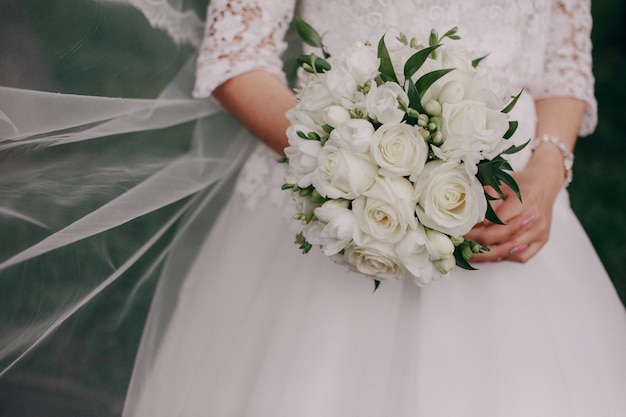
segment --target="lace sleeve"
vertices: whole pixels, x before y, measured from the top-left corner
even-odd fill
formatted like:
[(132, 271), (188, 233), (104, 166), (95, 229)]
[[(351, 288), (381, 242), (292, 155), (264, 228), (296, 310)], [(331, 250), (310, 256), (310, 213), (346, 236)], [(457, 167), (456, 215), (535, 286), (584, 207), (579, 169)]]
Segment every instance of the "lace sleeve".
[(574, 97), (583, 100), (587, 103), (584, 116), (579, 133), (582, 136), (592, 133), (597, 123), (597, 104), (594, 94), (594, 78), (592, 72), (591, 42), (590, 35), (592, 24), (592, 20), (590, 12), (590, 0), (562, 0), (553, 2), (549, 33), (549, 38), (546, 53), (544, 77), (541, 84), (535, 92), (536, 98), (543, 98), (559, 96)]
[(280, 57), (287, 47), (284, 37), (293, 15), (295, 1), (275, 0), (212, 0), (208, 7), (204, 38), (201, 45), (197, 62), (196, 82), (193, 93), (195, 98), (209, 97), (215, 88), (229, 79), (255, 69), (264, 69), (283, 79), (285, 78)]

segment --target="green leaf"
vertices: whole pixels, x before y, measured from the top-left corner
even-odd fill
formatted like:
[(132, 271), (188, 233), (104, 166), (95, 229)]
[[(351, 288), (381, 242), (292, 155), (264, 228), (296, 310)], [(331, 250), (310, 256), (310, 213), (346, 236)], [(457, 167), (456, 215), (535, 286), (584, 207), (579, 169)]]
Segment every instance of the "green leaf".
[(297, 62), (302, 68), (308, 72), (317, 73), (322, 73), (327, 71), (331, 69), (331, 65), (325, 60), (313, 53), (307, 55), (301, 55), (296, 58)]
[(472, 67), (475, 68), (488, 56), (488, 54), (481, 57), (477, 58), (473, 60), (472, 61)]
[(379, 72), (380, 70), (381, 78), (385, 81), (392, 81), (399, 84), (388, 50), (384, 41), (384, 35), (380, 40), (378, 44), (378, 57), (380, 60)]
[(458, 29), (459, 28), (455, 26), (446, 32), (442, 37), (442, 39), (447, 37), (448, 38), (457, 40), (461, 38), (457, 35)]
[(511, 175), (504, 171), (500, 171), (498, 176), (499, 180), (505, 184), (514, 191), (519, 200), (522, 201), (522, 199), (519, 187), (515, 180)]
[(454, 254), (457, 266), (463, 269), (470, 270), (476, 270), (463, 256), (462, 251), (462, 247), (465, 245), (460, 245), (455, 248)]
[(516, 96), (512, 97), (512, 99), (510, 103), (502, 110), (502, 113), (509, 113), (515, 106), (521, 95), (523, 91), (522, 89)]
[(510, 139), (513, 135), (517, 129), (519, 124), (517, 121), (509, 121), (509, 128), (502, 138), (506, 139)]
[(420, 99), (421, 99), (430, 86), (445, 75), (453, 70), (453, 68), (437, 70), (428, 73), (419, 78), (415, 84), (416, 87), (419, 93)]
[(412, 79), (408, 79), (407, 94), (409, 98), (409, 107), (414, 109), (423, 114), (425, 112), (421, 105), (421, 98), (418, 90), (415, 84)]
[(324, 48), (323, 39), (321, 35), (309, 24), (302, 19), (296, 16), (295, 21), (295, 27), (298, 34), (302, 41), (307, 44), (311, 46), (320, 48)]
[(381, 281), (376, 279), (374, 279), (374, 291), (372, 292), (376, 292), (376, 291), (379, 287), (381, 283)]
[(502, 222), (497, 215), (494, 210), (491, 204), (491, 202), (488, 198), (488, 203), (486, 212), (485, 217), (486, 219), (495, 224), (503, 225), (506, 224)]
[(429, 47), (425, 48), (417, 52), (408, 59), (405, 64), (404, 69), (404, 75), (406, 79), (410, 79), (421, 67), (424, 63), (430, 54), (441, 45), (436, 45)]
[(530, 139), (526, 142), (518, 146), (513, 145), (509, 148), (504, 151), (503, 150), (503, 154), (514, 154), (524, 149), (531, 141), (531, 139)]

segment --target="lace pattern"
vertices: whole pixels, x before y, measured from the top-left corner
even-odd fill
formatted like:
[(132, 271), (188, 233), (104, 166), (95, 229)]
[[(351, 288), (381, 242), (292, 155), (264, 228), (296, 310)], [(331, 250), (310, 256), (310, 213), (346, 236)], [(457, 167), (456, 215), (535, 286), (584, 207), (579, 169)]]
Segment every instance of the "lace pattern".
[[(179, 11), (172, 7), (167, 0), (126, 0), (132, 5), (141, 11), (152, 26), (166, 31), (175, 42), (181, 44), (186, 42), (198, 48), (203, 37), (204, 25), (201, 19), (191, 10), (183, 11)], [(108, 0), (120, 2), (122, 0)]]
[(193, 93), (196, 98), (208, 97), (214, 89), (228, 79), (255, 69), (263, 69), (285, 80), (280, 57), (287, 47), (284, 38), (293, 14), (294, 2), (275, 0), (212, 0), (209, 6), (204, 40), (201, 46), (197, 66), (197, 80)]
[[(323, 33), (331, 52), (340, 50), (356, 39), (377, 42), (380, 35), (391, 29), (426, 39), (432, 27), (442, 33), (458, 25), (462, 43), (478, 56), (489, 54), (482, 64), (487, 70), (506, 76), (514, 87), (522, 87), (534, 97), (571, 96), (587, 101), (587, 109), (580, 131), (582, 135), (590, 133), (596, 125), (596, 104), (593, 92), (593, 76), (591, 70), (591, 43), (589, 37), (591, 27), (590, 0), (440, 0), (436, 2), (424, 0), (317, 0), (299, 2), (298, 14)], [(251, 70), (261, 68), (284, 78), (280, 55), (286, 48), (283, 38), (292, 17), (295, 1), (268, 0), (213, 0), (209, 6), (206, 29), (197, 66), (196, 97), (206, 97), (220, 84), (230, 78)], [(285, 168), (276, 163), (276, 154), (261, 144), (243, 169), (236, 191), (244, 195), (248, 206), (252, 208), (263, 198), (269, 198), (283, 208), (290, 197), (280, 190)]]

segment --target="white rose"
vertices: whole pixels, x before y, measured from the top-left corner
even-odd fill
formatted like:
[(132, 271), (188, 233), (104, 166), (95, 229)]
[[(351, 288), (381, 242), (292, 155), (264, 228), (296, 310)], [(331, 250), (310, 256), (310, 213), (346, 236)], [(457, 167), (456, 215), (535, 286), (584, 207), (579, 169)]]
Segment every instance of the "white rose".
[(378, 87), (373, 83), (366, 97), (366, 109), (369, 115), (373, 118), (384, 124), (389, 123), (396, 124), (401, 122), (404, 118), (405, 112), (399, 109), (399, 99), (405, 103), (409, 102), (407, 94), (398, 84), (391, 82), (387, 82)]
[(396, 251), (399, 258), (412, 277), (414, 282), (418, 285), (422, 286), (427, 284), (432, 281), (441, 278), (441, 273), (435, 267), (430, 258), (424, 229), (420, 224), (416, 229), (409, 231), (403, 240), (396, 246)]
[[(509, 127), (508, 116), (500, 111), (491, 109), (483, 102), (465, 100), (456, 104), (444, 104), (442, 112), (442, 132), (445, 138), (443, 143), (439, 148), (444, 160), (454, 159), (476, 162), (470, 153), (480, 153), (482, 158), (491, 159), (506, 149), (509, 145), (503, 137)], [(469, 159), (464, 155), (470, 154)]]
[(403, 178), (377, 177), (373, 186), (352, 202), (352, 208), (358, 227), (355, 231), (355, 242), (360, 245), (364, 243), (363, 239), (368, 239), (358, 232), (360, 231), (373, 239), (395, 243), (400, 241), (409, 230), (414, 229), (417, 225), (414, 210), (415, 204), (413, 187), (411, 183)]
[(358, 246), (350, 243), (346, 248), (344, 254), (344, 258), (350, 269), (376, 279), (380, 280), (391, 279), (395, 280), (404, 279), (408, 273), (396, 255), (394, 246), (386, 242), (373, 241), (366, 246)]
[(362, 155), (357, 154), (348, 149), (342, 148), (331, 139), (322, 148), (318, 156), (318, 165), (313, 174), (312, 182), (317, 191), (324, 197), (353, 199), (360, 195), (373, 184), (377, 173), (377, 166)]
[(442, 233), (432, 229), (426, 229), (426, 236), (429, 248), (431, 259), (436, 260), (444, 258), (449, 256), (454, 253), (455, 247), (450, 238), (446, 235)]
[(369, 152), (371, 140), (375, 130), (373, 125), (368, 121), (364, 119), (350, 119), (350, 120), (336, 127), (330, 134), (330, 138), (341, 147), (349, 149), (357, 153), (365, 153)]
[(306, 127), (301, 125), (291, 125), (287, 130), (287, 134), (289, 145), (284, 151), (289, 161), (289, 166), (294, 176), (298, 179), (297, 183), (300, 188), (305, 188), (312, 184), (313, 172), (318, 165), (318, 155), (322, 148), (320, 142), (316, 140), (307, 140), (300, 137), (294, 132), (299, 131), (307, 132)]
[(479, 181), (468, 174), (462, 164), (448, 163), (441, 161), (432, 161), (427, 164), (415, 183), (415, 189), (417, 202), (416, 213), (419, 220), (424, 226), (431, 228), (452, 236), (463, 236), (477, 223), (483, 220), (487, 208), (487, 204), (483, 189)]
[(342, 65), (333, 64), (332, 69), (321, 76), (325, 83), (328, 90), (332, 96), (339, 100), (344, 99), (353, 100), (357, 92), (358, 83), (349, 70)]
[(374, 161), (381, 167), (380, 174), (388, 176), (409, 176), (412, 181), (422, 170), (427, 160), (429, 148), (419, 132), (421, 128), (403, 123), (401, 124), (384, 124), (373, 135), (370, 147), (370, 152)]
[(438, 49), (436, 53), (441, 54), (441, 63), (444, 68), (453, 68), (461, 70), (466, 70), (473, 71), (474, 69), (472, 65), (473, 58), (471, 53), (464, 47), (456, 45), (444, 45)]
[(325, 116), (325, 123), (333, 127), (336, 127), (346, 122), (351, 119), (349, 111), (345, 108), (341, 106), (333, 105), (326, 108), (324, 112)]
[(441, 89), (439, 93), (439, 102), (442, 104), (447, 103), (451, 104), (455, 104), (461, 101), (464, 97), (465, 93), (465, 89), (462, 84), (462, 83), (457, 80), (450, 80), (445, 83)]
[(338, 200), (330, 200), (319, 207), (315, 209), (315, 215), (322, 225), (322, 229), (319, 235), (319, 242), (322, 246), (322, 250), (325, 255), (330, 256), (337, 254), (352, 240), (354, 228), (354, 216), (351, 210), (341, 204), (334, 203)]
[(360, 42), (356, 42), (347, 52), (345, 58), (345, 64), (347, 69), (352, 75), (358, 84), (363, 84), (373, 79), (378, 75), (380, 63), (380, 60), (377, 55), (377, 50), (371, 45), (366, 45)]
[(325, 109), (330, 106), (336, 103), (328, 88), (320, 76), (312, 78), (299, 92), (298, 97), (299, 102), (297, 106), (298, 110), (303, 111), (318, 125), (324, 125)]

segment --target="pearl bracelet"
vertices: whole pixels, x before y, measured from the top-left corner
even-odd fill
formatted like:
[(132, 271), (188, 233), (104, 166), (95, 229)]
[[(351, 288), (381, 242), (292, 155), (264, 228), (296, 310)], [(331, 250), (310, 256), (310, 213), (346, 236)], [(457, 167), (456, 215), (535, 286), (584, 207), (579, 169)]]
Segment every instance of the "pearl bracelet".
[(556, 136), (545, 134), (538, 138), (534, 138), (531, 144), (531, 150), (534, 151), (542, 144), (549, 143), (557, 147), (561, 153), (563, 160), (563, 164), (565, 171), (565, 180), (564, 187), (567, 187), (571, 182), (573, 178), (573, 174), (574, 154), (570, 150), (567, 145), (563, 142)]

